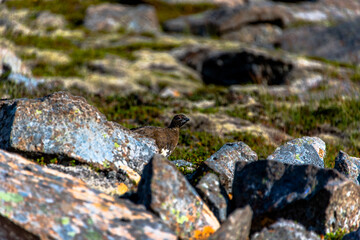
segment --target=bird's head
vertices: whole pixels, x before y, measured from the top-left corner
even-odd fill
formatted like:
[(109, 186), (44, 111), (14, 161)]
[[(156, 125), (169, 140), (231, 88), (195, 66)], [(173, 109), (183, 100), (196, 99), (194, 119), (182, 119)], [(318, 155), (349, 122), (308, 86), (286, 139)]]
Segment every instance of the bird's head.
[(172, 120), (170, 126), (169, 124), (169, 128), (174, 128), (178, 127), (179, 128), (181, 127), (189, 121), (190, 119), (183, 114), (177, 114), (179, 115), (175, 115)]

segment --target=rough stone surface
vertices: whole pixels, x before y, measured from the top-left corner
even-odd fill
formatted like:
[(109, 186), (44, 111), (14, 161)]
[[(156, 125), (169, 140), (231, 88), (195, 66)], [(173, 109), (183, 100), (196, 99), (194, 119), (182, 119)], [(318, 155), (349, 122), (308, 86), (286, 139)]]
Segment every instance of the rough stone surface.
[(245, 26), (238, 30), (223, 34), (222, 39), (237, 41), (248, 43), (256, 46), (269, 48), (273, 48), (273, 44), (282, 34), (282, 30), (279, 26), (270, 24), (259, 24), (255, 25), (251, 25)]
[(296, 28), (285, 31), (283, 35), (276, 40), (278, 46), (288, 51), (307, 55), (316, 56), (332, 60), (355, 63), (356, 64), (360, 63), (360, 18), (343, 23), (336, 26), (329, 27), (319, 26), (313, 26)]
[(227, 86), (237, 84), (247, 84), (251, 83), (256, 84), (273, 85), (277, 85), (286, 83), (287, 76), (291, 71), (293, 67), (291, 63), (264, 53), (252, 52), (245, 49), (241, 51), (231, 51), (213, 52), (209, 57), (205, 59), (202, 66), (201, 73), (204, 82), (208, 84), (226, 85)]
[(220, 185), (219, 179), (216, 175), (212, 173), (208, 173), (202, 178), (196, 186), (198, 192), (205, 202), (209, 207), (220, 222), (226, 221), (229, 201), (226, 192)]
[(58, 164), (47, 164), (46, 166), (51, 169), (52, 169), (69, 174), (84, 181), (89, 187), (103, 192), (107, 194), (114, 195), (122, 195), (131, 189), (135, 188), (135, 184), (138, 184), (140, 180), (140, 175), (135, 172), (131, 175), (123, 170), (115, 171), (96, 171), (90, 167), (86, 165), (69, 166), (65, 166)]
[(232, 6), (241, 5), (246, 3), (250, 0), (160, 0), (163, 2), (174, 4), (205, 4), (203, 3), (212, 4), (230, 6)]
[(229, 216), (226, 222), (224, 222), (221, 226), (213, 235), (208, 238), (208, 240), (218, 240), (222, 239), (231, 240), (248, 240), (251, 227), (252, 214), (252, 210), (249, 206), (245, 206), (247, 207), (237, 209), (230, 215)]
[(324, 168), (324, 159), (326, 152), (326, 146), (324, 141), (317, 137), (303, 137), (296, 139), (292, 140), (281, 146), (276, 149), (274, 153), (267, 157), (267, 160), (272, 160), (279, 161), (284, 163), (293, 164), (312, 164), (318, 167)]
[(175, 166), (165, 158), (160, 155), (155, 155), (152, 159), (149, 164), (145, 166), (140, 183), (138, 187), (138, 191), (139, 203), (143, 204), (154, 212), (182, 239), (188, 239), (192, 237), (207, 236), (217, 230), (220, 226), (218, 221), (211, 211), (181, 173), (177, 170)]
[(40, 12), (36, 19), (36, 24), (38, 27), (45, 28), (64, 28), (66, 24), (66, 20), (65, 19), (62, 15), (56, 14), (54, 14), (48, 11)]
[(242, 207), (249, 204), (254, 212), (252, 224), (252, 230), (257, 231), (282, 218), (292, 220), (302, 224), (309, 230), (314, 231), (320, 234), (335, 232), (339, 229), (348, 230), (359, 227), (360, 223), (360, 187), (335, 170), (329, 169), (318, 168), (313, 165), (290, 165), (275, 161), (269, 161), (265, 160), (250, 163), (245, 166), (239, 165), (239, 172), (236, 169), (233, 188), (234, 198), (233, 197), (235, 207)]
[(215, 153), (208, 159), (204, 162), (206, 166), (219, 175), (220, 180), (223, 186), (224, 186), (228, 193), (232, 193), (231, 189), (234, 176), (235, 168), (235, 164), (238, 162), (245, 162), (245, 163), (259, 160), (258, 159), (258, 156), (249, 146), (242, 142), (235, 142), (233, 143), (228, 143), (223, 146)]
[(176, 239), (176, 237), (166, 225), (142, 207), (125, 200), (116, 200), (108, 195), (87, 188), (83, 182), (66, 174), (42, 167), (19, 156), (0, 150), (0, 239), (7, 239), (115, 239)]
[(359, 240), (360, 238), (360, 227), (357, 231), (351, 232), (343, 236), (342, 240)]
[(8, 70), (8, 74), (12, 73), (14, 74), (16, 73), (24, 75), (31, 75), (31, 72), (22, 62), (15, 54), (15, 53), (8, 48), (0, 46), (0, 76), (4, 74)]
[(84, 23), (87, 28), (92, 31), (111, 31), (124, 30), (137, 33), (146, 32), (159, 32), (159, 26), (156, 14), (154, 7), (147, 5), (139, 5), (135, 7), (128, 7), (124, 5), (118, 4), (112, 4), (106, 3), (99, 5), (95, 6), (91, 6), (87, 9), (85, 18)]
[(204, 13), (193, 15), (180, 17), (175, 19), (169, 20), (164, 23), (164, 30), (172, 32), (189, 32), (193, 34), (205, 36), (215, 34), (220, 36), (226, 33), (238, 30), (242, 27), (250, 24), (263, 23), (271, 23), (278, 26), (283, 26), (288, 25), (292, 18), (291, 15), (285, 7), (274, 5), (265, 4), (263, 5), (250, 5), (234, 7), (225, 7), (208, 11)]
[(259, 233), (255, 233), (251, 238), (251, 240), (277, 240), (281, 239), (294, 240), (320, 240), (321, 238), (316, 234), (314, 232), (308, 231), (300, 224), (287, 220), (281, 220), (264, 229), (260, 232)]
[(342, 151), (341, 150), (335, 160), (335, 165), (334, 169), (338, 170), (339, 172), (343, 174), (351, 180), (358, 184), (359, 184), (360, 176), (360, 158), (351, 157), (346, 153)]
[(35, 157), (39, 155), (47, 156), (51, 159), (55, 157), (59, 159), (66, 158), (74, 159), (104, 169), (122, 169), (127, 172), (130, 170), (140, 173), (145, 165), (152, 157), (154, 153), (158, 151), (153, 140), (134, 135), (128, 130), (116, 123), (107, 121), (104, 115), (99, 112), (96, 108), (90, 105), (81, 97), (76, 97), (66, 92), (58, 92), (39, 99), (26, 99), (4, 100), (0, 101), (0, 148), (18, 152), (29, 157)]

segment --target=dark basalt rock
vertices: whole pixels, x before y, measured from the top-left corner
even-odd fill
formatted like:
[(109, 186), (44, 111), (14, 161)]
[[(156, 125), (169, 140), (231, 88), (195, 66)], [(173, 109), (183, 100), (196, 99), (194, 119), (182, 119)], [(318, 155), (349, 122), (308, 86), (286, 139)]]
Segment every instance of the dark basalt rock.
[(335, 165), (334, 169), (338, 170), (339, 172), (343, 174), (351, 180), (358, 184), (359, 184), (360, 176), (360, 158), (351, 157), (346, 153), (342, 151), (341, 150), (335, 160)]
[(251, 227), (252, 212), (251, 207), (247, 206), (244, 208), (236, 209), (221, 226), (213, 235), (208, 238), (208, 240), (218, 240), (222, 239), (231, 240), (248, 240)]
[(182, 239), (187, 239), (198, 236), (205, 236), (216, 231), (220, 227), (219, 222), (191, 185), (187, 181), (183, 175), (178, 171), (175, 165), (162, 156), (156, 154), (149, 163), (145, 167), (138, 188), (138, 194), (139, 202), (155, 213)]
[(25, 156), (36, 159), (39, 155), (51, 159), (55, 157), (59, 159), (73, 159), (103, 169), (123, 170), (130, 176), (138, 177), (144, 166), (158, 150), (153, 139), (141, 138), (137, 135), (132, 133), (127, 129), (116, 123), (107, 121), (104, 115), (99, 112), (96, 108), (88, 104), (84, 98), (73, 96), (66, 92), (57, 92), (45, 97), (37, 99), (26, 99), (4, 100), (0, 100), (0, 148), (20, 153)]
[(198, 192), (215, 215), (220, 223), (226, 221), (229, 202), (230, 202), (226, 192), (220, 184), (219, 179), (216, 175), (212, 173), (208, 173), (202, 178), (196, 186)]
[(129, 201), (121, 199), (116, 200), (110, 196), (88, 188), (82, 181), (63, 173), (40, 166), (17, 155), (0, 150), (0, 239), (27, 239), (31, 240), (40, 239), (149, 239), (177, 239), (176, 235), (160, 220), (140, 206), (134, 204)]
[(360, 227), (357, 231), (351, 232), (343, 236), (342, 240), (359, 240), (360, 238)]
[(255, 233), (251, 238), (251, 240), (279, 240), (283, 239), (290, 240), (320, 240), (321, 238), (316, 234), (314, 232), (308, 231), (300, 224), (287, 220), (281, 220), (264, 229), (260, 232), (259, 233)]
[(291, 71), (293, 67), (291, 63), (284, 62), (283, 60), (273, 58), (263, 54), (243, 50), (238, 52), (215, 52), (205, 59), (203, 63), (201, 73), (203, 80), (206, 84), (210, 84), (223, 85), (227, 86), (237, 84), (247, 84), (251, 83), (256, 84), (275, 85), (286, 84), (287, 76)]
[(252, 224), (252, 230), (257, 231), (282, 218), (296, 221), (302, 224), (309, 230), (322, 234), (333, 232), (339, 229), (349, 230), (360, 226), (360, 187), (335, 170), (318, 168), (312, 165), (290, 165), (275, 161), (269, 161), (265, 160), (250, 163), (245, 166), (238, 165), (235, 174), (233, 189), (234, 196), (233, 200), (236, 207), (242, 207), (248, 204), (250, 205), (254, 213)]

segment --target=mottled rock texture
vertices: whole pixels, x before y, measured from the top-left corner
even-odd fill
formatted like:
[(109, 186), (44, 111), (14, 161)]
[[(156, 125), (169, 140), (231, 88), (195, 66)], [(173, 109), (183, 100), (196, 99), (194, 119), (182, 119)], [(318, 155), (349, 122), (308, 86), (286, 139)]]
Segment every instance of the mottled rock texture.
[(139, 33), (144, 32), (155, 32), (159, 31), (159, 26), (156, 14), (154, 7), (147, 5), (139, 5), (135, 7), (131, 7), (119, 4), (112, 4), (107, 3), (94, 6), (90, 6), (86, 12), (86, 16), (84, 21), (85, 27), (92, 31), (115, 31), (122, 30)]
[(198, 192), (215, 215), (220, 223), (226, 221), (228, 208), (229, 200), (225, 191), (220, 184), (219, 178), (214, 173), (208, 173), (202, 178), (196, 186)]
[(4, 74), (5, 74), (7, 70), (9, 75), (11, 73), (16, 74), (14, 73), (25, 75), (31, 75), (31, 71), (22, 63), (21, 59), (18, 58), (13, 51), (12, 52), (9, 48), (0, 46), (0, 76)]
[(247, 206), (243, 208), (236, 209), (221, 226), (208, 240), (218, 240), (222, 239), (231, 240), (248, 240), (251, 227), (252, 213), (252, 209), (248, 206)]
[(311, 26), (291, 29), (284, 32), (284, 34), (276, 40), (278, 46), (288, 51), (324, 58), (337, 61), (348, 62), (359, 64), (360, 62), (360, 17), (356, 18), (356, 19), (330, 27), (318, 26)]
[(201, 236), (207, 236), (217, 230), (220, 226), (218, 221), (214, 215), (208, 207), (203, 201), (192, 186), (188, 183), (184, 176), (177, 170), (175, 166), (164, 157), (156, 154), (149, 163), (145, 166), (140, 183), (138, 187), (138, 191), (139, 203), (143, 204), (154, 212), (182, 239), (195, 238)]
[(319, 168), (312, 165), (290, 165), (275, 161), (269, 161), (265, 160), (250, 163), (245, 166), (239, 165), (240, 172), (236, 170), (235, 175), (233, 189), (234, 196), (233, 200), (236, 207), (242, 207), (248, 204), (250, 205), (254, 213), (252, 225), (252, 231), (259, 231), (262, 227), (267, 226), (281, 218), (297, 221), (303, 225), (309, 230), (322, 234), (336, 231), (340, 228), (346, 230), (359, 227), (360, 223), (360, 187), (335, 170)]
[(139, 138), (128, 130), (116, 123), (107, 121), (104, 115), (99, 112), (96, 108), (88, 104), (84, 98), (73, 96), (66, 92), (58, 92), (39, 99), (26, 99), (4, 100), (0, 101), (0, 148), (12, 151), (18, 152), (24, 155), (35, 158), (40, 155), (50, 158), (56, 157), (60, 159), (72, 159), (105, 169), (112, 169), (116, 170), (121, 169), (131, 169), (139, 173), (157, 150), (153, 140), (145, 138)]
[(63, 173), (42, 167), (19, 156), (0, 150), (0, 239), (7, 239), (85, 239), (176, 239), (176, 237), (167, 226), (142, 207), (125, 200), (115, 200), (108, 195), (87, 188), (83, 182)]
[(240, 162), (244, 165), (249, 162), (256, 161), (258, 160), (257, 155), (249, 146), (242, 142), (235, 142), (233, 143), (228, 143), (221, 147), (220, 149), (204, 162), (204, 163), (194, 174), (193, 179), (198, 179), (206, 174), (204, 172), (212, 171), (216, 173), (219, 177), (220, 181), (222, 185), (228, 193), (232, 193), (232, 185), (234, 176), (235, 166), (236, 162)]
[(326, 152), (326, 146), (324, 141), (317, 137), (303, 137), (296, 139), (292, 140), (281, 146), (276, 149), (274, 153), (267, 157), (267, 160), (272, 160), (290, 164), (311, 164), (320, 167), (324, 168), (324, 159)]
[(346, 153), (342, 151), (341, 150), (335, 160), (335, 165), (334, 169), (338, 170), (339, 172), (343, 174), (351, 180), (358, 184), (359, 184), (360, 176), (360, 158), (351, 157)]
[(259, 233), (255, 233), (251, 238), (251, 240), (278, 240), (282, 239), (293, 240), (320, 240), (321, 238), (316, 234), (314, 232), (308, 231), (300, 224), (287, 220), (279, 220), (279, 221), (264, 229), (260, 232)]

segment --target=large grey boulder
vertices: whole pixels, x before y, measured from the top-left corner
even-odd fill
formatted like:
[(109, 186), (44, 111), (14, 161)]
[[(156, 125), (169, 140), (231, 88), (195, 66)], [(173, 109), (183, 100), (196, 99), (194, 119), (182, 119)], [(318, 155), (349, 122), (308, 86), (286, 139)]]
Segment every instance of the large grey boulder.
[(134, 204), (126, 200), (116, 199), (110, 196), (88, 188), (82, 181), (63, 173), (42, 167), (15, 154), (0, 150), (0, 239), (18, 240), (53, 239), (81, 239), (85, 240), (94, 239), (177, 239), (176, 235), (160, 220), (140, 206)]
[(4, 100), (0, 101), (0, 148), (11, 151), (17, 152), (29, 157), (34, 158), (41, 156), (49, 159), (56, 158), (65, 160), (74, 159), (82, 163), (103, 169), (124, 170), (128, 176), (139, 175), (145, 165), (158, 150), (153, 140), (141, 137), (132, 133), (127, 129), (116, 123), (107, 121), (104, 115), (99, 112), (96, 108), (88, 104), (84, 98), (74, 96), (66, 92), (57, 92), (45, 97), (37, 99), (26, 99)]

